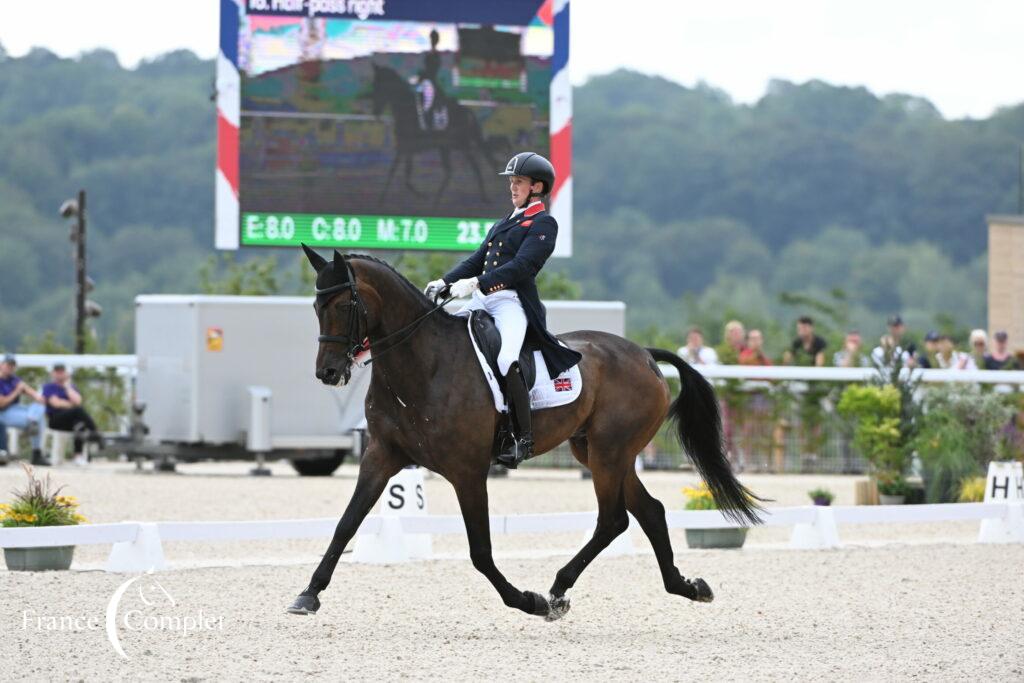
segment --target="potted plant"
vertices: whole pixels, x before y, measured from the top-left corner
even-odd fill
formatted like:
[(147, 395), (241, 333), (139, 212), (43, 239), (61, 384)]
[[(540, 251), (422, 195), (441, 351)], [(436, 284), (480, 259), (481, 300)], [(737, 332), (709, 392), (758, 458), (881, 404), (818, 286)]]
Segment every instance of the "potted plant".
[[(688, 548), (739, 548), (745, 543), (747, 528), (719, 528), (717, 529), (685, 529)], [(685, 510), (717, 510), (717, 505), (711, 492), (703, 481), (698, 487), (684, 487), (683, 492), (687, 499)]]
[(906, 480), (900, 474), (889, 473), (879, 474), (877, 486), (879, 494), (879, 502), (883, 505), (900, 505), (904, 504), (906, 496), (910, 493), (910, 487)]
[[(77, 512), (78, 502), (73, 496), (59, 495), (63, 487), (53, 488), (48, 474), (44, 479), (36, 478), (33, 469), (27, 465), (23, 465), (28, 479), (27, 487), (21, 491), (15, 491), (12, 503), (0, 504), (0, 525), (6, 528), (75, 525), (85, 521), (84, 517)], [(33, 571), (44, 570), (67, 570), (71, 565), (74, 546), (60, 546), (58, 547), (4, 548), (5, 561), (9, 570)]]
[(820, 486), (808, 492), (809, 497), (812, 499), (814, 505), (819, 506), (829, 506), (834, 499), (834, 494), (829, 490)]

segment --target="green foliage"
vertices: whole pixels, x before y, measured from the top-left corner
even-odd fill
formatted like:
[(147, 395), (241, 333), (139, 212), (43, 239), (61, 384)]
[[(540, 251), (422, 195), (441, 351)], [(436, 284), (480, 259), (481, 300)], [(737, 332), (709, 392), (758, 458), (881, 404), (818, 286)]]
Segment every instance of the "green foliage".
[(926, 496), (929, 502), (950, 502), (956, 499), (961, 480), (984, 473), (989, 462), (1000, 457), (1000, 438), (1014, 411), (1008, 403), (1014, 399), (992, 392), (983, 392), (974, 385), (951, 385), (942, 387), (930, 388), (924, 399), (924, 408), (914, 445), (922, 461), (926, 483)]
[(878, 491), (881, 495), (894, 496), (908, 496), (911, 492), (911, 488), (908, 482), (904, 479), (902, 475), (888, 472), (879, 474), (877, 484)]
[(820, 500), (824, 500), (826, 505), (831, 504), (834, 499), (834, 494), (828, 488), (819, 487), (808, 491), (808, 495), (811, 500), (816, 502)]
[(276, 259), (271, 256), (250, 259), (239, 263), (233, 254), (223, 252), (209, 256), (199, 270), (199, 290), (204, 294), (246, 295), (270, 295), (279, 293), (280, 289), (278, 281), (278, 264)]
[(854, 445), (879, 473), (896, 476), (901, 474), (905, 466), (905, 458), (900, 429), (900, 419), (901, 399), (899, 390), (895, 386), (849, 385), (844, 389), (837, 407), (839, 415), (857, 420), (854, 430)]

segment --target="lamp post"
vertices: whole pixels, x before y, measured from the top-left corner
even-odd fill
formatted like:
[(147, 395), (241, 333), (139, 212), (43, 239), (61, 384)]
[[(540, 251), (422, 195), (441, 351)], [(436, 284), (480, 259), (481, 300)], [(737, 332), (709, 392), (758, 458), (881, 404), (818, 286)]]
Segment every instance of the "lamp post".
[(60, 206), (60, 215), (65, 218), (77, 218), (71, 230), (70, 239), (75, 244), (74, 257), (76, 280), (75, 305), (76, 309), (75, 332), (75, 354), (83, 354), (85, 349), (85, 322), (87, 317), (100, 315), (102, 310), (98, 303), (86, 300), (86, 295), (93, 287), (93, 281), (87, 276), (86, 263), (86, 194), (84, 190), (80, 190), (76, 199), (68, 199)]

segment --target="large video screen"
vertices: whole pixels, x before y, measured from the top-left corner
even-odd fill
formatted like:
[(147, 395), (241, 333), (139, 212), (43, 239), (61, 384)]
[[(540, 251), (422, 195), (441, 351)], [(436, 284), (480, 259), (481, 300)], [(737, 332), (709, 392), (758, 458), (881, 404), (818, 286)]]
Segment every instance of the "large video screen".
[(550, 0), (222, 0), (221, 55), (218, 65), (217, 247), (309, 245), (355, 249), (406, 249), (468, 251), (476, 248), (494, 220), (511, 210), (506, 180), (497, 175), (515, 152), (534, 151), (550, 157), (559, 176), (549, 204), (561, 227), (555, 255), (571, 254), (571, 103), (567, 72), (569, 3)]

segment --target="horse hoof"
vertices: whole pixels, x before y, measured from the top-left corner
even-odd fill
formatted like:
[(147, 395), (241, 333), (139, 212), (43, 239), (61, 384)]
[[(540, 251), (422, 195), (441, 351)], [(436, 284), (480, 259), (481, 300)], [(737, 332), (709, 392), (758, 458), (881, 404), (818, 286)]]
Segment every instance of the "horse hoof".
[(523, 595), (528, 598), (531, 602), (529, 607), (526, 611), (531, 614), (538, 616), (547, 617), (550, 612), (550, 608), (546, 599), (541, 595), (526, 590)]
[(549, 595), (548, 601), (549, 605), (549, 612), (545, 618), (546, 621), (551, 622), (561, 619), (570, 610), (570, 601), (567, 595), (557, 596)]
[(693, 600), (700, 602), (711, 603), (714, 599), (714, 595), (708, 584), (702, 578), (697, 578), (692, 583), (696, 593)]
[(300, 594), (286, 611), (291, 614), (311, 615), (316, 613), (320, 606), (320, 602), (317, 596), (313, 595), (304, 595)]

